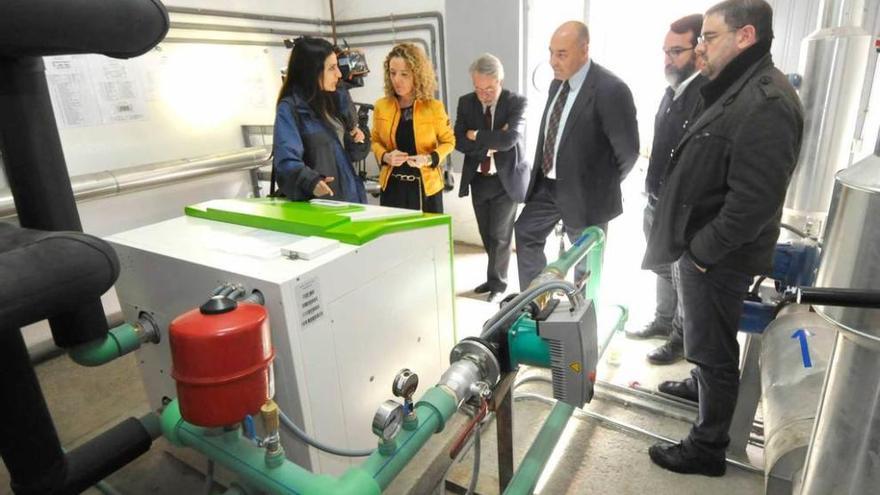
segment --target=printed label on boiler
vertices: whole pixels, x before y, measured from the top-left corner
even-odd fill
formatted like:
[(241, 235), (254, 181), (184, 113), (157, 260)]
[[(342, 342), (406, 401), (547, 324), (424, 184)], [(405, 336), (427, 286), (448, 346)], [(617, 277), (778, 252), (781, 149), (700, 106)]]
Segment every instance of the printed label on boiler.
[(296, 293), (301, 326), (304, 329), (320, 320), (324, 315), (318, 280), (314, 278), (304, 281), (297, 285)]

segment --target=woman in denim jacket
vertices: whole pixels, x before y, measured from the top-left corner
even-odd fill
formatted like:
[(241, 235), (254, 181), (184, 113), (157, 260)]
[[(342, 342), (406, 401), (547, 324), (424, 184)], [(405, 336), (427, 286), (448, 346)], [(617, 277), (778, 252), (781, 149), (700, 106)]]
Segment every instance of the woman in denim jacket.
[(319, 38), (303, 37), (296, 40), (290, 56), (286, 75), (279, 95), (274, 130), (274, 165), (280, 190), (288, 199), (298, 201), (321, 197), (357, 203), (366, 203), (366, 195), (362, 181), (355, 172), (352, 162), (364, 159), (370, 150), (369, 140), (357, 126), (357, 119), (348, 91), (338, 86), (341, 76), (333, 46), (327, 41)]

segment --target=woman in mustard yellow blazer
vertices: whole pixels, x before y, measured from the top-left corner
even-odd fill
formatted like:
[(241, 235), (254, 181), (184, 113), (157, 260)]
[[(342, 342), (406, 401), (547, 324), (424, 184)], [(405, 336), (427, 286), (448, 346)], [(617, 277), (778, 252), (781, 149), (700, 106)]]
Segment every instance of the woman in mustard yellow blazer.
[(423, 51), (413, 44), (403, 43), (395, 46), (384, 61), (384, 81), (385, 96), (375, 103), (372, 133), (372, 149), (380, 166), (381, 205), (400, 207), (435, 213), (443, 213), (442, 194), (444, 184), (441, 163), (455, 147), (455, 136), (442, 102), (433, 98), (436, 85), (434, 72)]

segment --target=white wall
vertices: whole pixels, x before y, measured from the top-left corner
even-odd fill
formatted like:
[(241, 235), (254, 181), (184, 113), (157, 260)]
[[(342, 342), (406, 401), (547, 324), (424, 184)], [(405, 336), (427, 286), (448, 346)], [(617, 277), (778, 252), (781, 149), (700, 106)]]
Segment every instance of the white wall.
[(533, 157), (538, 138), (540, 124), (550, 84), (553, 79), (553, 72), (549, 65), (549, 45), (551, 36), (558, 26), (564, 22), (571, 20), (587, 22), (585, 15), (587, 0), (527, 0), (525, 61), (526, 67), (526, 93), (529, 103), (527, 114), (527, 156)]
[[(68, 169), (72, 176), (136, 165), (232, 151), (244, 147), (241, 125), (272, 125), (274, 118), (275, 100), (280, 83), (280, 70), (286, 63), (287, 50), (282, 47), (166, 42), (143, 56), (121, 61), (97, 55), (46, 58), (48, 80)], [(195, 1), (178, 0), (166, 2), (168, 6), (194, 7), (313, 18), (327, 18), (329, 10), (325, 1)], [(226, 23), (240, 25), (267, 26), (258, 21), (172, 14), (171, 21)], [(169, 38), (186, 36), (215, 37), (235, 36), (222, 33), (190, 32), (172, 29)], [(118, 218), (118, 230), (132, 227), (130, 222)], [(103, 217), (101, 232), (106, 231), (114, 221)], [(113, 111), (120, 107), (133, 109), (126, 116)], [(272, 35), (262, 38), (277, 44), (281, 37)], [(310, 26), (287, 26), (287, 29), (315, 29)], [(233, 173), (228, 180), (238, 183), (242, 178)], [(8, 186), (0, 173), (0, 188)], [(239, 35), (243, 39), (255, 39), (260, 37)], [(91, 219), (83, 218), (84, 224), (94, 224)], [(182, 199), (177, 202), (182, 213)]]
[[(718, 1), (714, 0), (681, 0), (666, 2), (643, 2), (639, 0), (595, 0), (590, 2), (591, 58), (616, 74), (629, 86), (635, 101), (639, 126), (641, 148), (644, 155), (649, 154), (653, 133), (653, 119), (667, 84), (664, 75), (664, 55), (662, 51), (663, 41), (671, 22), (686, 15), (703, 12)], [(621, 16), (621, 12), (639, 12), (639, 15)]]
[[(591, 56), (599, 63), (609, 68), (624, 80), (632, 90), (637, 108), (642, 150), (645, 155), (649, 154), (653, 131), (653, 118), (667, 83), (663, 74), (663, 54), (661, 50), (663, 39), (671, 22), (685, 15), (704, 12), (718, 1), (714, 0), (679, 0), (663, 2), (644, 2), (640, 0), (592, 0), (590, 4)], [(774, 38), (772, 53), (776, 65), (785, 73), (797, 72), (802, 38), (815, 29), (818, 0), (769, 0), (774, 9)], [(621, 12), (637, 12), (638, 16), (622, 16)]]
[[(523, 18), (523, 0), (486, 0), (475, 2), (468, 0), (446, 0), (447, 75), (449, 86), (448, 111), (454, 123), (458, 97), (473, 91), (473, 86), (468, 69), (473, 60), (482, 53), (489, 52), (499, 57), (505, 69), (504, 87), (524, 95), (523, 88), (524, 59)], [(470, 197), (458, 198), (459, 185), (457, 181), (455, 190), (444, 197), (444, 210), (452, 216), (455, 240), (477, 245), (481, 243)], [(450, 156), (459, 182), (463, 155), (456, 151)]]

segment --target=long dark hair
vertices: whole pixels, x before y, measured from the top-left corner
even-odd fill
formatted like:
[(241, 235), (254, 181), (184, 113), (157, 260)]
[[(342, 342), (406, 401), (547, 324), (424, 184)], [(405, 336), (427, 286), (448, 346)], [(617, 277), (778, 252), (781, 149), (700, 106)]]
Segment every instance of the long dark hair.
[(337, 116), (337, 110), (333, 94), (322, 90), (319, 83), (323, 77), (325, 61), (330, 54), (334, 53), (333, 47), (327, 40), (305, 36), (296, 39), (289, 59), (286, 76), (279, 93), (278, 102), (288, 96), (292, 96), (294, 91), (307, 102), (310, 107), (321, 119), (325, 119), (329, 116)]

